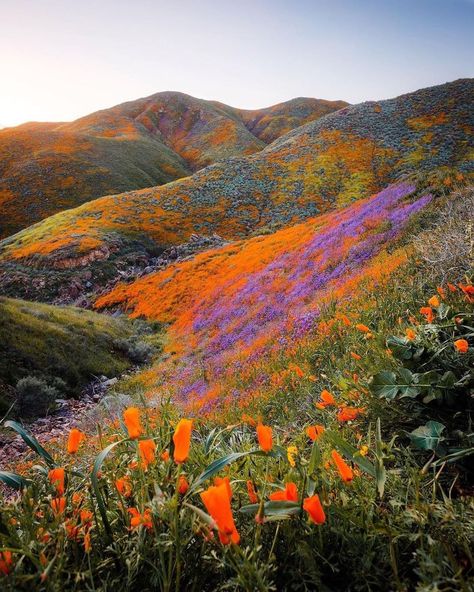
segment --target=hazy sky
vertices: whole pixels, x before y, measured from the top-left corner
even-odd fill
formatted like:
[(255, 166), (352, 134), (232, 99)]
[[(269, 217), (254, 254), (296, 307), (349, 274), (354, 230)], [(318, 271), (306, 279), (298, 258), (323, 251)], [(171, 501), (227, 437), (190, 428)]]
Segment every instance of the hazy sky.
[(51, 0), (0, 0), (0, 125), (15, 125), (29, 120), (50, 121), (70, 120), (105, 107), (165, 90), (177, 90), (202, 98), (216, 99), (237, 107), (248, 108), (264, 107), (297, 96), (307, 96), (356, 102), (390, 97), (419, 88), (474, 75), (474, 0)]

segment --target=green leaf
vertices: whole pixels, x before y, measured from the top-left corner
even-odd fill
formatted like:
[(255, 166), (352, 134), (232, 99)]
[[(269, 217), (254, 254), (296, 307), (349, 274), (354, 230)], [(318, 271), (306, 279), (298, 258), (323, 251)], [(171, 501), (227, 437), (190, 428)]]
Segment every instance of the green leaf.
[[(299, 502), (285, 501), (269, 501), (264, 504), (264, 517), (289, 517), (292, 515), (298, 514), (301, 510), (301, 505)], [(247, 514), (256, 514), (259, 508), (259, 504), (251, 504), (241, 507), (239, 512)]]
[(444, 438), (441, 434), (445, 429), (444, 425), (435, 421), (429, 421), (424, 425), (417, 428), (410, 433), (409, 436), (414, 446), (422, 450), (429, 450), (436, 451)]
[(371, 389), (373, 393), (377, 396), (385, 398), (390, 400), (395, 399), (399, 391), (395, 373), (390, 371), (383, 371), (373, 376), (371, 384)]
[(380, 499), (382, 499), (384, 494), (384, 490), (386, 481), (386, 471), (384, 465), (383, 458), (383, 443), (381, 435), (381, 425), (380, 418), (377, 418), (376, 424), (375, 443), (375, 453), (376, 461), (375, 465), (377, 488), (379, 495)]
[(418, 381), (418, 375), (414, 374), (406, 368), (400, 368), (398, 371), (398, 379), (399, 385), (398, 385), (400, 397), (406, 397), (413, 398), (417, 396), (420, 392), (419, 387), (415, 385)]
[(118, 445), (127, 440), (128, 439), (122, 439), (122, 440), (112, 443), (99, 453), (95, 460), (91, 476), (91, 481), (93, 490), (96, 497), (98, 506), (106, 532), (110, 541), (112, 537), (112, 530), (107, 515), (106, 507), (100, 488), (98, 475), (103, 463), (110, 452)]
[(309, 463), (308, 470), (308, 474), (311, 475), (315, 472), (316, 468), (321, 465), (322, 455), (318, 443), (315, 441), (313, 444)]
[(26, 444), (34, 451), (44, 459), (47, 464), (51, 467), (55, 467), (55, 461), (51, 456), (41, 445), (36, 438), (27, 432), (21, 425), (16, 422), (12, 420), (9, 420), (4, 423), (5, 427), (9, 427), (19, 434)]
[(456, 462), (464, 458), (469, 456), (474, 455), (474, 446), (469, 448), (463, 448), (450, 453), (445, 456), (443, 456), (432, 463), (432, 466), (436, 466), (445, 462)]
[(358, 449), (353, 446), (346, 441), (336, 432), (330, 430), (326, 430), (322, 437), (331, 442), (333, 446), (339, 450), (343, 455), (356, 464), (365, 472), (375, 478), (376, 478), (376, 470), (373, 464), (365, 457), (358, 455)]
[(388, 348), (393, 352), (394, 357), (400, 360), (410, 360), (413, 356), (413, 350), (411, 342), (405, 337), (390, 336), (387, 340), (387, 344)]
[(269, 453), (259, 450), (254, 450), (246, 452), (238, 453), (235, 452), (214, 461), (206, 468), (191, 486), (190, 491), (194, 491), (207, 480), (216, 474), (226, 466), (231, 463), (241, 458), (248, 456), (275, 456), (275, 454)]
[(447, 388), (445, 389), (450, 389), (454, 388), (457, 380), (455, 374), (451, 371), (446, 371), (440, 379), (438, 383), (438, 387)]
[(12, 472), (4, 471), (0, 471), (0, 481), (6, 485), (18, 491), (22, 491), (30, 483), (25, 478), (18, 474)]
[(376, 395), (391, 400), (395, 399), (398, 394), (401, 397), (416, 397), (420, 391), (419, 387), (417, 386), (418, 376), (405, 368), (400, 368), (397, 375), (395, 372), (387, 371), (380, 372), (373, 377), (371, 385), (371, 390)]

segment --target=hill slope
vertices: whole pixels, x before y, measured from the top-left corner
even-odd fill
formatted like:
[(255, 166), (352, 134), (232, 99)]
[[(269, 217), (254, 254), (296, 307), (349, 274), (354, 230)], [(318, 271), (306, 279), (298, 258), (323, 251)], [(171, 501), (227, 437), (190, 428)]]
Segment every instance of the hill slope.
[(14, 388), (19, 380), (28, 376), (40, 379), (59, 388), (58, 378), (64, 390), (58, 392), (58, 396), (69, 396), (79, 393), (80, 389), (95, 376), (106, 375), (110, 377), (120, 373), (132, 364), (130, 358), (113, 343), (133, 336), (133, 327), (128, 321), (71, 307), (58, 307), (12, 299), (0, 298), (0, 411), (5, 412), (12, 400), (5, 394), (11, 391), (14, 400)]
[(390, 100), (348, 107), (299, 128), (280, 138), (257, 154), (212, 165), (187, 178), (159, 187), (104, 197), (52, 217), (0, 243), (0, 285), (4, 293), (21, 292), (26, 272), (29, 284), (37, 282), (38, 287), (29, 291), (29, 297), (51, 298), (51, 293), (43, 287), (49, 281), (55, 290), (71, 281), (71, 277), (82, 276), (87, 264), (87, 281), (103, 283), (105, 274), (110, 276), (118, 258), (138, 259), (188, 239), (193, 232), (208, 234), (216, 232), (227, 238), (239, 238), (256, 231), (284, 226), (346, 204), (379, 190), (391, 181), (415, 172), (425, 173), (436, 170), (457, 171), (456, 176), (461, 179), (472, 172), (474, 80), (461, 80), (422, 90)]
[[(216, 103), (197, 99), (181, 93), (164, 92), (98, 112), (69, 123), (32, 123), (0, 131), (0, 204), (3, 208), (0, 223), (0, 239), (59, 211), (79, 205), (101, 195), (162, 184), (187, 175), (200, 168), (225, 158), (250, 154), (261, 150), (269, 140), (294, 127), (346, 105), (342, 102), (321, 101), (314, 99), (301, 99), (250, 113)], [(254, 130), (256, 121), (261, 119), (265, 123)]]
[(318, 329), (321, 310), (331, 302), (339, 304), (360, 292), (362, 283), (370, 286), (377, 283), (406, 260), (406, 253), (394, 247), (414, 215), (431, 203), (432, 195), (415, 193), (415, 186), (403, 183), (388, 188), (375, 196), (333, 213), (327, 214), (263, 237), (257, 237), (205, 253), (129, 284), (121, 284), (96, 302), (98, 308), (118, 305), (135, 317), (142, 317), (171, 323), (169, 351), (177, 355), (143, 376), (150, 390), (162, 384), (184, 405), (208, 411), (224, 401), (238, 400), (241, 404), (265, 381), (270, 380), (262, 365), (265, 358), (281, 355), (282, 349), (297, 348), (299, 343)]

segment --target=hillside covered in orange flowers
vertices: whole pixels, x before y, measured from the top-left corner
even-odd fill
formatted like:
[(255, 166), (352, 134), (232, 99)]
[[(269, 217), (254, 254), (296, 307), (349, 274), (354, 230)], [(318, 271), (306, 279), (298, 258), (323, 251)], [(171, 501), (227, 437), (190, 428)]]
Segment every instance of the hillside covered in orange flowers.
[(251, 154), (259, 151), (276, 138), (292, 129), (345, 106), (345, 102), (300, 98), (265, 109), (250, 111), (236, 109), (216, 102), (202, 100), (177, 92), (164, 92), (88, 115), (70, 123), (29, 123), (17, 127), (0, 130), (0, 204), (2, 211), (0, 222), (0, 239), (53, 214), (103, 195), (158, 185), (186, 176), (203, 167), (226, 158)]
[[(473, 170), (473, 134), (472, 103), (474, 80), (465, 79), (418, 91), (392, 99), (346, 107), (287, 133), (257, 153), (215, 163), (185, 178), (157, 187), (102, 197), (76, 208), (59, 213), (7, 239), (0, 243), (0, 291), (8, 295), (19, 294), (48, 301), (73, 282), (98, 288), (117, 275), (117, 270), (186, 241), (194, 233), (205, 235), (217, 233), (229, 241), (279, 228), (354, 202), (380, 190), (397, 179), (412, 175), (446, 177), (447, 184), (469, 178)], [(262, 134), (271, 129), (267, 114), (250, 126)], [(72, 125), (80, 125), (82, 129), (95, 129), (97, 117), (92, 116)], [(207, 149), (212, 151), (214, 145), (225, 151), (227, 144), (213, 143), (211, 133), (206, 142)], [(98, 134), (111, 134), (105, 123)], [(188, 152), (193, 144), (188, 139), (182, 141)], [(25, 273), (29, 278), (26, 292)], [(192, 159), (187, 152), (188, 167)]]

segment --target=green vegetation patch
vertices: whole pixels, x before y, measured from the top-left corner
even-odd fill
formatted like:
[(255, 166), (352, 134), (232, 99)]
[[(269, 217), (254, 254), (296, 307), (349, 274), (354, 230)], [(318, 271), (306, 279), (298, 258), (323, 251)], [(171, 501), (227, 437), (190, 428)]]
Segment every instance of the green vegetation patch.
[(8, 387), (17, 387), (19, 381), (28, 377), (39, 379), (57, 390), (59, 396), (76, 396), (83, 386), (95, 376), (102, 375), (113, 376), (120, 373), (133, 363), (127, 348), (116, 346), (123, 340), (132, 339), (136, 327), (128, 321), (94, 313), (86, 310), (72, 307), (60, 307), (5, 298), (0, 298), (0, 410), (11, 405), (11, 394), (7, 395)]

